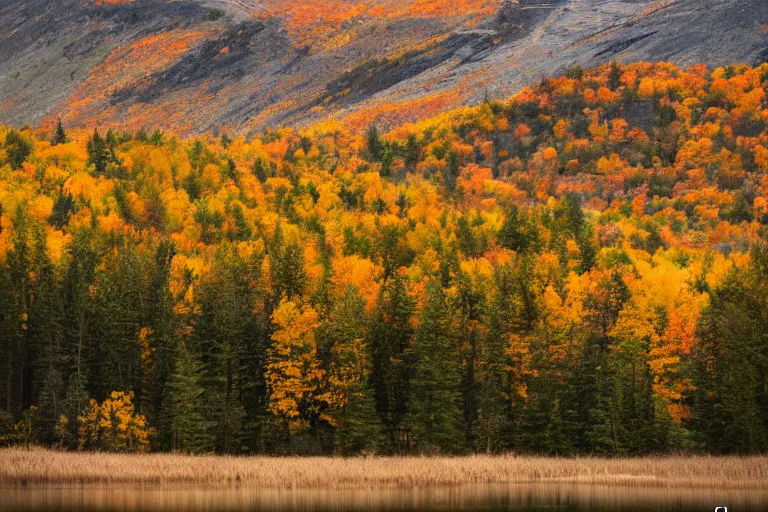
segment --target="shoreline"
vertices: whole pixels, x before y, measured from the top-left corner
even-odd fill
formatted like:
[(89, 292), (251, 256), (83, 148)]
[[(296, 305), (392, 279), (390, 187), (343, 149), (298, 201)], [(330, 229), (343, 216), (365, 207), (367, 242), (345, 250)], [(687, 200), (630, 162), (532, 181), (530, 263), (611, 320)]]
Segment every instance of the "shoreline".
[(308, 458), (286, 457), (153, 454), (118, 454), (87, 452), (62, 452), (37, 448), (27, 449), (0, 449), (0, 488), (30, 488), (126, 486), (157, 488), (194, 486), (209, 489), (242, 487), (257, 490), (344, 490), (446, 488), (480, 485), (544, 484), (660, 488), (768, 489), (768, 456), (655, 456), (632, 458), (599, 458), (595, 457), (559, 458), (506, 455), (491, 456), (477, 455), (450, 457), (383, 457), (349, 458), (317, 457)]

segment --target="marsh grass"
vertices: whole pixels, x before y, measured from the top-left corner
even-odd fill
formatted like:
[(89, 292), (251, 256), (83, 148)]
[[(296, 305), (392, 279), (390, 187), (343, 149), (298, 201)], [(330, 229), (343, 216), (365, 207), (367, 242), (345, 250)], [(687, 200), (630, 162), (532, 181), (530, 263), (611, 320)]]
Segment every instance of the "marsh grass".
[(171, 454), (122, 454), (62, 452), (34, 449), (0, 449), (0, 486), (120, 484), (146, 485), (239, 486), (267, 489), (354, 489), (407, 488), (488, 484), (566, 482), (570, 483), (654, 487), (768, 488), (768, 457), (758, 456), (742, 457), (672, 456), (640, 458), (559, 458), (508, 456), (335, 458), (191, 456)]

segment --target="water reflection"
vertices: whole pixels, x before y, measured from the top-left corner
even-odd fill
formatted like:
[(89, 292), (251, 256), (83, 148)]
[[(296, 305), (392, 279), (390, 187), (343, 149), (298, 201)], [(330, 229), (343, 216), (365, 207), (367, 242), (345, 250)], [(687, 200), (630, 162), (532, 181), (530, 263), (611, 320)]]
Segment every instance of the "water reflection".
[(596, 512), (600, 511), (663, 512), (712, 512), (716, 506), (727, 506), (729, 510), (739, 512), (768, 510), (768, 491), (756, 490), (669, 489), (593, 486), (573, 484), (535, 484), (537, 485), (481, 486), (419, 490), (358, 490), (354, 491), (288, 490), (257, 490), (245, 488), (211, 489), (177, 488), (91, 487), (0, 488), (0, 511), (38, 511), (61, 510), (86, 511), (282, 511), (452, 511), (557, 511)]

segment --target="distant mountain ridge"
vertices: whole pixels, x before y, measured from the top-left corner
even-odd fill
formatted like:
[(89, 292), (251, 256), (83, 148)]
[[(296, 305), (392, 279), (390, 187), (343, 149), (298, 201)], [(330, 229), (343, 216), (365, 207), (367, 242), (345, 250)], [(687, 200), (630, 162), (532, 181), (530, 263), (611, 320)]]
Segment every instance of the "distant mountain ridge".
[(340, 119), (352, 125), (401, 123), (493, 96), (506, 96), (544, 77), (558, 75), (574, 65), (591, 66), (608, 61), (669, 60), (683, 66), (701, 62), (715, 67), (736, 61), (757, 64), (768, 59), (768, 3), (763, 0), (508, 0), (360, 0), (167, 0), (0, 0), (0, 124), (50, 126), (60, 116), (69, 127), (89, 127), (100, 124), (134, 130), (143, 126), (172, 129), (185, 135), (222, 130), (241, 133), (277, 125), (304, 125), (328, 119)]

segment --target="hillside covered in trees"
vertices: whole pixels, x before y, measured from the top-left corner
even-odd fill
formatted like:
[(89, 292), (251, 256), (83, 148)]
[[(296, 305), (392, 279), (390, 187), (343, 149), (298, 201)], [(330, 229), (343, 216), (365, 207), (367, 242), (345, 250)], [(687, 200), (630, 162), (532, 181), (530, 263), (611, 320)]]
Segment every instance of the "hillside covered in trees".
[(0, 127), (0, 443), (37, 443), (71, 449), (297, 454), (520, 452), (634, 454), (679, 450), (749, 453), (768, 451), (768, 98), (768, 66), (678, 69), (670, 64), (636, 64), (572, 70), (503, 101), (493, 101), (390, 130), (371, 128), (358, 133), (331, 122), (304, 130), (267, 130), (249, 138), (224, 136), (182, 140), (162, 131), (66, 133)]

